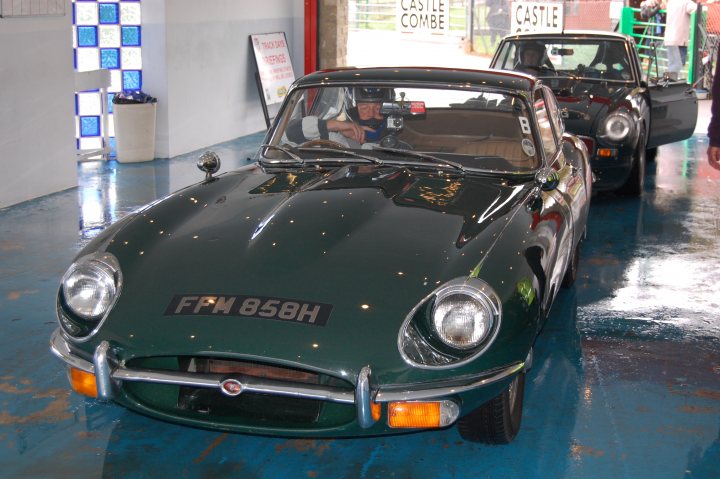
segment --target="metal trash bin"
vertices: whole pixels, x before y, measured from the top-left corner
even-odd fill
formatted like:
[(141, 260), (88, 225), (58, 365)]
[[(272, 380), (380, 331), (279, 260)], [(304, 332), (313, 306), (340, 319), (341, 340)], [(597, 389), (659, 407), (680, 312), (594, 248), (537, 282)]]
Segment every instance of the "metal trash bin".
[(157, 103), (156, 99), (141, 92), (129, 93), (117, 94), (113, 101), (114, 128), (115, 132), (117, 161), (122, 162), (133, 162), (152, 161), (155, 156), (155, 132)]

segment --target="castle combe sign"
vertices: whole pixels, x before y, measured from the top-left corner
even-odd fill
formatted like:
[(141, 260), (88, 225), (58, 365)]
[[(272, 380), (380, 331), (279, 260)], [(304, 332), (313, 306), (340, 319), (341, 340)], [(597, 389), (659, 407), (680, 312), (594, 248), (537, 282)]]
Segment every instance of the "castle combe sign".
[(545, 2), (522, 2), (512, 2), (511, 11), (511, 32), (561, 32), (563, 29), (563, 24), (564, 16), (563, 3)]
[(450, 4), (449, 0), (396, 0), (397, 31), (404, 33), (431, 35), (444, 35), (448, 33), (449, 29), (449, 14)]

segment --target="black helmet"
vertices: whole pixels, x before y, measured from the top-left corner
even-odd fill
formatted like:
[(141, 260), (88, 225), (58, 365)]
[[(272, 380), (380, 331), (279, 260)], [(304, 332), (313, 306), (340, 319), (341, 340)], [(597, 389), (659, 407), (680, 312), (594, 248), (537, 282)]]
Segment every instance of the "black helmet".
[(394, 97), (392, 89), (376, 87), (355, 87), (353, 90), (353, 97), (354, 103), (370, 102), (377, 103), (377, 102), (392, 101)]
[(536, 51), (543, 54), (546, 50), (544, 43), (535, 41), (524, 41), (519, 46), (519, 50), (521, 53), (525, 51), (532, 50)]

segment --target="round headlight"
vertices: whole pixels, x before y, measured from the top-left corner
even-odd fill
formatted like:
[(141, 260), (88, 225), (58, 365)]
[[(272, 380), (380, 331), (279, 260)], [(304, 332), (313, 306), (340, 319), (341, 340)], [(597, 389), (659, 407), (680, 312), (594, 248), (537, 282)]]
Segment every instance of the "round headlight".
[(119, 271), (116, 265), (116, 259), (107, 253), (99, 256), (89, 256), (82, 258), (71, 266), (64, 276), (62, 282), (62, 291), (65, 302), (72, 312), (83, 319), (92, 320), (99, 320), (105, 315), (113, 303), (118, 293), (119, 286), (118, 275)]
[(447, 345), (459, 349), (471, 349), (484, 341), (492, 330), (497, 312), (491, 303), (482, 295), (474, 291), (458, 288), (451, 288), (438, 293), (432, 313), (432, 324), (440, 340)]
[(607, 140), (615, 142), (620, 142), (629, 137), (632, 132), (634, 127), (632, 119), (627, 113), (621, 111), (617, 111), (607, 115), (605, 122), (605, 132), (604, 136)]

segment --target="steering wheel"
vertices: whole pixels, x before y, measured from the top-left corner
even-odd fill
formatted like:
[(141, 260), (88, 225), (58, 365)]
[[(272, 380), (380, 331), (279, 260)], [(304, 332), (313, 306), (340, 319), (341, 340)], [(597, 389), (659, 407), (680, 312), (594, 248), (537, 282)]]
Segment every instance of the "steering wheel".
[(327, 139), (313, 139), (315, 140), (310, 140), (303, 143), (299, 145), (300, 148), (323, 147), (327, 147), (345, 150), (347, 149), (347, 146), (335, 141)]

